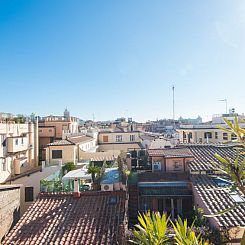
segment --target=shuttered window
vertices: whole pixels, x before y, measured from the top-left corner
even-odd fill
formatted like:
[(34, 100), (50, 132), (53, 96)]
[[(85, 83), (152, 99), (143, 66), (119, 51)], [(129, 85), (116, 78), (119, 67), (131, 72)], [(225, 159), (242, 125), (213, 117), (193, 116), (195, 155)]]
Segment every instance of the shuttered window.
[(52, 159), (61, 159), (62, 157), (62, 150), (52, 150)]

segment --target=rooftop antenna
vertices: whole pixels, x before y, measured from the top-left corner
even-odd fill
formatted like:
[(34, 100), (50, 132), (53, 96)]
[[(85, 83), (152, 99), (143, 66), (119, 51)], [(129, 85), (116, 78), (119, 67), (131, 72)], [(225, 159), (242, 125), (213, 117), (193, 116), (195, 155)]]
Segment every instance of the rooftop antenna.
[(175, 88), (173, 84), (172, 86), (173, 100), (173, 123), (175, 120)]
[(227, 113), (227, 99), (223, 99), (218, 101), (226, 102), (225, 103), (226, 109), (226, 115)]

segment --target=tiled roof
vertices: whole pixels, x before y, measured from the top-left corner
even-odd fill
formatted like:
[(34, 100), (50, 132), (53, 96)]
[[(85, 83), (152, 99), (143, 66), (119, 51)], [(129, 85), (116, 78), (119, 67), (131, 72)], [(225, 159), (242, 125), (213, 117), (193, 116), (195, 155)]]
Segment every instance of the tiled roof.
[(139, 138), (141, 138), (143, 140), (150, 140), (151, 141), (159, 137), (155, 135), (143, 134), (144, 135), (140, 135)]
[(118, 157), (119, 153), (120, 152), (90, 152), (92, 153), (88, 152), (84, 152), (80, 154), (80, 156), (83, 160), (96, 161), (113, 161)]
[(93, 137), (83, 135), (83, 136), (72, 137), (68, 138), (69, 141), (75, 144), (80, 143), (91, 141), (93, 140)]
[(52, 146), (69, 145), (73, 145), (81, 143), (88, 142), (93, 140), (93, 138), (88, 136), (83, 135), (83, 136), (72, 137), (65, 139), (59, 140), (52, 143), (48, 144), (48, 146)]
[(73, 143), (65, 139), (61, 139), (63, 140), (59, 140), (52, 143), (49, 143), (48, 146), (56, 146), (69, 145), (73, 145)]
[(149, 149), (148, 152), (150, 156), (157, 156), (170, 157), (168, 158), (175, 157), (193, 157), (192, 153), (191, 152), (188, 148), (184, 147), (179, 147), (181, 148), (173, 148), (155, 149)]
[(189, 145), (188, 147), (194, 157), (194, 159), (190, 164), (189, 166), (191, 171), (199, 171), (216, 170), (219, 168), (220, 162), (215, 158), (214, 154), (216, 153), (224, 157), (233, 158), (234, 158), (235, 151), (233, 147), (234, 146), (218, 145)]
[(72, 194), (66, 193), (41, 193), (36, 202), (28, 209), (14, 228), (12, 229), (3, 242), (3, 244), (45, 244), (49, 245), (60, 244), (65, 244), (69, 245), (76, 244), (88, 245), (117, 244), (121, 244), (123, 239), (124, 231), (125, 203), (126, 195), (124, 191), (104, 192), (91, 192), (82, 192), (80, 198), (75, 198)]
[[(219, 187), (214, 180), (206, 175), (200, 175), (198, 176), (192, 176), (193, 187), (197, 194), (201, 199), (210, 214), (216, 214), (221, 211), (231, 207), (236, 204), (231, 196), (229, 188)], [(214, 218), (217, 222), (220, 227), (245, 227), (245, 203), (244, 205), (239, 206), (227, 213), (221, 215)]]

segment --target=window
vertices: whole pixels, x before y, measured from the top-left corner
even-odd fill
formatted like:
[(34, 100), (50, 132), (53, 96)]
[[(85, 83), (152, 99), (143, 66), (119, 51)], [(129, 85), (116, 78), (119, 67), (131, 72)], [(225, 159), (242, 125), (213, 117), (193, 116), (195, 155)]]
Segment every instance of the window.
[(24, 138), (21, 138), (21, 143), (23, 146), (24, 142)]
[(154, 172), (155, 171), (160, 171), (161, 169), (161, 162), (153, 162), (152, 167)]
[(122, 142), (122, 135), (116, 135), (116, 142)]
[(33, 189), (35, 188), (32, 187), (25, 187), (25, 202), (30, 202), (34, 201)]
[(204, 134), (204, 138), (207, 139), (207, 138), (211, 139), (212, 137), (212, 133), (210, 132), (205, 132)]
[(223, 133), (223, 140), (228, 140), (228, 133)]
[(15, 139), (15, 145), (18, 145), (18, 139)]
[(52, 150), (52, 159), (61, 159), (62, 157), (62, 150)]
[(236, 134), (233, 133), (231, 136), (231, 140), (237, 140), (237, 138)]
[(52, 129), (49, 129), (49, 132), (52, 132)]
[(42, 129), (39, 129), (40, 134), (42, 131)]
[(215, 139), (218, 139), (218, 132), (215, 132)]
[(135, 135), (130, 135), (130, 141), (135, 141)]
[(174, 164), (174, 171), (178, 171), (182, 170), (182, 166), (181, 162), (177, 161), (175, 161)]
[(6, 171), (6, 164), (5, 159), (1, 159), (0, 157), (0, 169), (2, 169), (2, 171)]
[(108, 136), (104, 135), (103, 138), (103, 142), (108, 142)]

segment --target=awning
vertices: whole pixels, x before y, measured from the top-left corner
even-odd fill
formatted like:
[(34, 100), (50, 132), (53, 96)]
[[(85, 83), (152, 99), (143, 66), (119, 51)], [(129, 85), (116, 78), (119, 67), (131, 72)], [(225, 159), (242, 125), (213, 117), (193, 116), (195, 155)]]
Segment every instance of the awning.
[(64, 176), (62, 178), (63, 182), (65, 180), (73, 180), (77, 178), (78, 179), (92, 179), (91, 174), (87, 174), (87, 171), (86, 171), (82, 169), (79, 169), (70, 171)]

